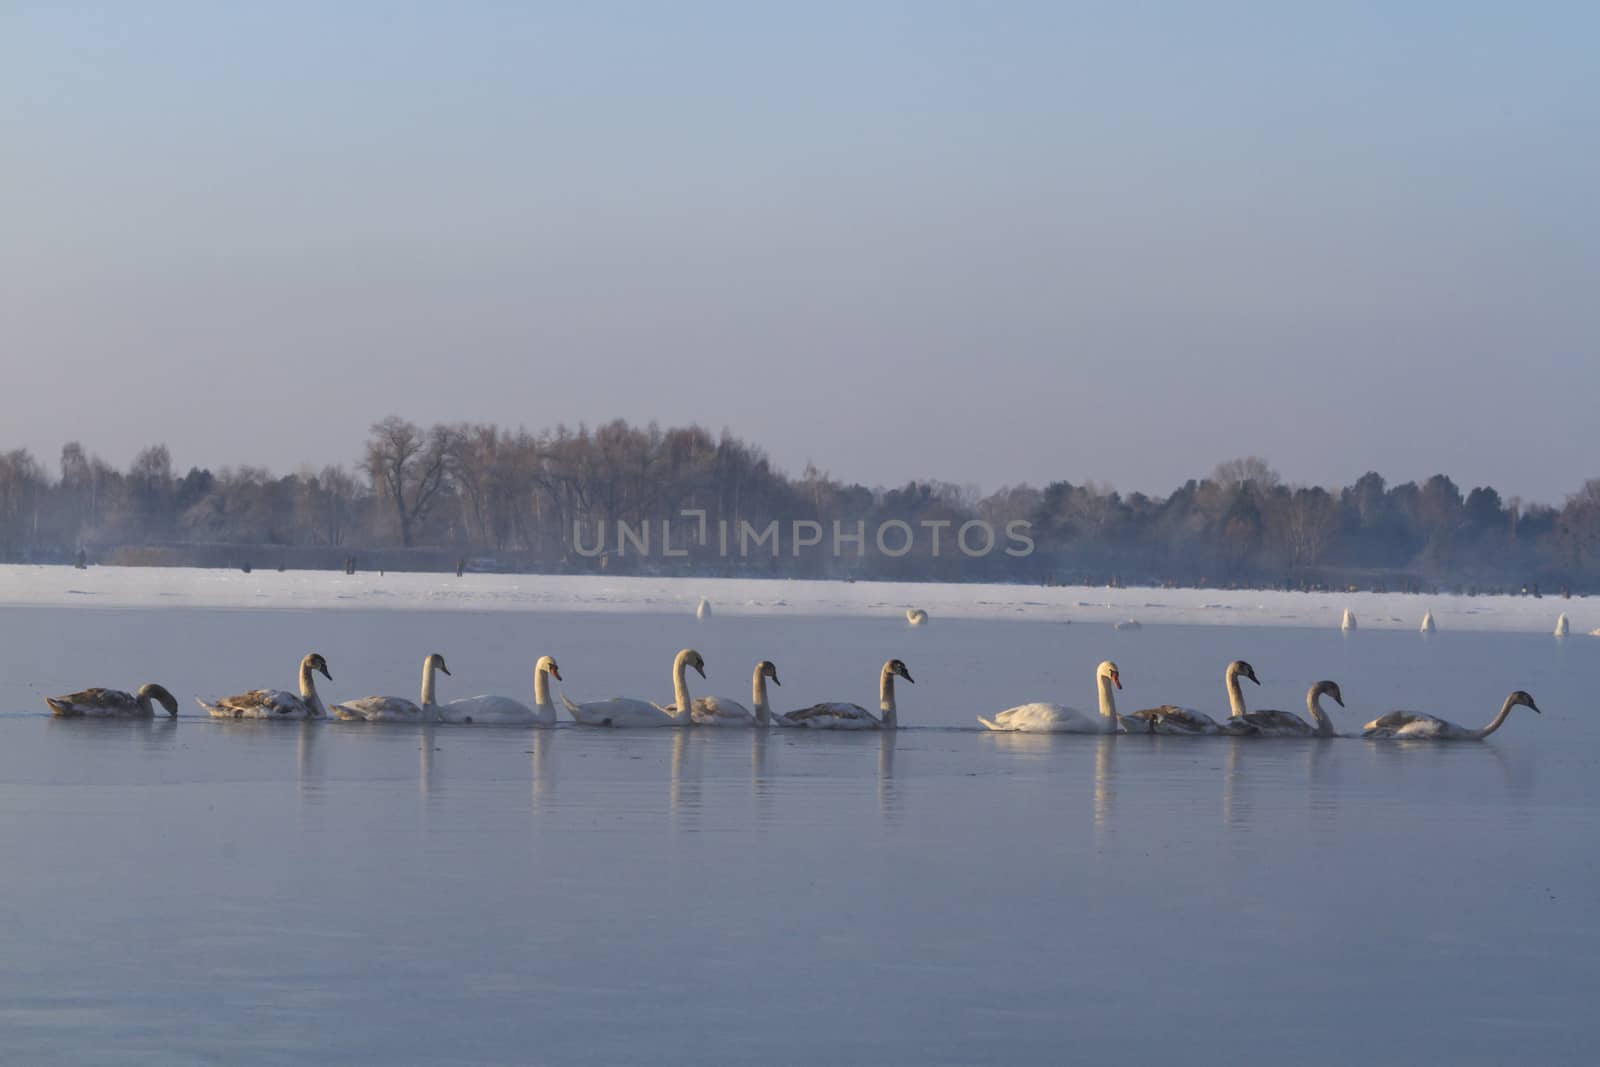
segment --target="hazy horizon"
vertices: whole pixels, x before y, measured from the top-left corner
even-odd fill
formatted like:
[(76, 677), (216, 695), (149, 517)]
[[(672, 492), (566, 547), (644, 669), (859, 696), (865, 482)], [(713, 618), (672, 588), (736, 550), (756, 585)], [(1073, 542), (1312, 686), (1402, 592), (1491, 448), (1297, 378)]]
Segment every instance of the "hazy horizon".
[(1600, 9), (1570, 3), (1524, 9), (1438, 3), (1302, 10), (1263, 5), (829, 5), (784, 9), (726, 4), (521, 9), (199, 5), (13, 5), (0, 12), (0, 126), (8, 141), (6, 241), (0, 245), (0, 331), (11, 388), (0, 393), (1, 448), (28, 447), (50, 468), (69, 439), (123, 467), (142, 446), (165, 441), (177, 467), (252, 464), (277, 470), (358, 460), (369, 424), (386, 415), (540, 428), (614, 419), (731, 429), (795, 474), (809, 461), (845, 480), (888, 485), (929, 477), (983, 488), (1066, 479), (1162, 494), (1233, 456), (1261, 455), (1291, 482), (1345, 486), (1370, 469), (1397, 483), (1436, 474), (1554, 505), (1599, 472), (1583, 445), (1600, 379), (1600, 223), (1588, 200), (1600, 181), (1591, 55)]

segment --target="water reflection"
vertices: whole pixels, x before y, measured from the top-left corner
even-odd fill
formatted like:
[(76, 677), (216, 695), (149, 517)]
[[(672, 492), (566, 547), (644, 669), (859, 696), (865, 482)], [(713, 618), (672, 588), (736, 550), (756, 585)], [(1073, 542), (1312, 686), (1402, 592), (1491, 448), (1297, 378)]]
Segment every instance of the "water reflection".
[(692, 823), (697, 821), (702, 799), (698, 761), (691, 758), (691, 747), (698, 744), (690, 739), (698, 732), (689, 728), (671, 729), (669, 765), (669, 808), (675, 828), (685, 828), (679, 822)]
[(880, 816), (895, 822), (899, 814), (896, 799), (894, 776), (895, 753), (899, 730), (886, 730), (881, 733), (879, 740), (878, 769), (878, 804)]
[[(322, 759), (318, 754), (318, 740), (324, 727), (314, 720), (301, 720), (292, 727), (298, 731), (296, 742), (296, 762), (298, 791), (303, 799), (314, 799), (322, 784), (325, 772)], [(258, 721), (257, 726), (266, 727), (255, 736), (275, 737), (277, 732), (284, 725)]]
[(1096, 747), (1094, 757), (1093, 798), (1094, 826), (1098, 836), (1103, 834), (1109, 829), (1114, 807), (1117, 739), (1114, 735), (1100, 735), (1095, 738)]
[(552, 731), (548, 729), (534, 729), (530, 751), (531, 763), (531, 811), (536, 814), (542, 812), (546, 804), (553, 798), (554, 778), (551, 766)]

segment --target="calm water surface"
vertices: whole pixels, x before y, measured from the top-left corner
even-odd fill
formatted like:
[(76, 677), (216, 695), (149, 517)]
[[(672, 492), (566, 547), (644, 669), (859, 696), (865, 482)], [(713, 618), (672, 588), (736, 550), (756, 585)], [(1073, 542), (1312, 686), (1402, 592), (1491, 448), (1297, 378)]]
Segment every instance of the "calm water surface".
[[(0, 611), (0, 886), (0, 1046), (14, 1063), (536, 1062), (929, 1063), (1276, 1059), (1285, 1062), (1593, 1063), (1600, 1059), (1600, 859), (1599, 639), (1177, 627), (1120, 633), (1104, 627), (939, 620), (919, 631), (893, 620), (715, 618), (15, 609)], [(758, 657), (780, 666), (779, 708), (836, 698), (872, 705), (881, 660), (902, 656), (919, 682), (902, 688), (898, 735), (589, 730), (210, 722), (191, 697), (294, 682), (297, 658), (315, 648), (331, 661), (330, 698), (415, 691), (422, 656), (441, 650), (453, 668), (440, 695), (528, 694), (533, 659), (556, 655), (576, 700), (619, 694), (667, 699), (670, 656), (687, 643), (706, 654), (712, 691), (744, 698)], [(1512, 687), (1532, 690), (1546, 714), (1519, 711), (1488, 743), (1451, 745), (987, 735), (972, 718), (1030, 698), (1094, 706), (1093, 665), (1109, 656), (1122, 667), (1124, 710), (1172, 700), (1222, 713), (1222, 666), (1249, 658), (1265, 684), (1252, 703), (1300, 710), (1310, 681), (1339, 680), (1351, 710), (1333, 713), (1346, 731), (1393, 706), (1420, 707), (1472, 725), (1488, 719)], [(179, 722), (92, 723), (50, 720), (40, 696), (95, 684), (131, 687), (153, 679), (186, 703)]]

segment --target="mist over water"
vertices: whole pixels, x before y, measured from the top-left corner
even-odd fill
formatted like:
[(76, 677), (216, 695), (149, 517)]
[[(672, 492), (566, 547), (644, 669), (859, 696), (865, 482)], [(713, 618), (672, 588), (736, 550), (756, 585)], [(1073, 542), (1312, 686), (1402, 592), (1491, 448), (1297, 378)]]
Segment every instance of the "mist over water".
[[(1178, 1054), (1333, 1063), (1372, 1060), (1585, 1062), (1597, 1036), (1586, 1002), (1600, 954), (1593, 837), (1599, 733), (1588, 712), (1600, 668), (1589, 644), (1528, 636), (1153, 626), (1127, 633), (1104, 626), (942, 620), (912, 631), (901, 620), (532, 614), (33, 609), (0, 609), (0, 850), (7, 858), (8, 964), (0, 989), (0, 1039), (26, 1062), (258, 1062), (342, 1058), (363, 1062), (1059, 1062), (1063, 1056), (1135, 1063)], [(780, 709), (828, 698), (870, 703), (882, 659), (904, 657), (918, 682), (900, 689), (903, 730), (889, 735), (386, 726), (226, 722), (190, 717), (191, 695), (292, 683), (296, 659), (314, 647), (331, 661), (330, 697), (412, 691), (422, 655), (442, 650), (455, 672), (441, 696), (528, 691), (537, 654), (558, 655), (573, 698), (666, 695), (671, 653), (688, 643), (705, 653), (711, 679), (693, 689), (744, 697), (756, 658), (778, 661)], [(1248, 657), (1266, 683), (1251, 704), (1299, 710), (1311, 680), (1339, 680), (1351, 709), (1331, 709), (1342, 730), (1402, 702), (1472, 725), (1487, 720), (1514, 685), (1532, 690), (1546, 714), (1517, 713), (1488, 743), (1451, 745), (980, 734), (971, 716), (1034, 698), (1092, 706), (1094, 663), (1109, 656), (1123, 669), (1122, 708), (1175, 699), (1220, 713), (1224, 662)], [(152, 679), (174, 688), (187, 709), (179, 722), (99, 723), (47, 719), (39, 694)]]

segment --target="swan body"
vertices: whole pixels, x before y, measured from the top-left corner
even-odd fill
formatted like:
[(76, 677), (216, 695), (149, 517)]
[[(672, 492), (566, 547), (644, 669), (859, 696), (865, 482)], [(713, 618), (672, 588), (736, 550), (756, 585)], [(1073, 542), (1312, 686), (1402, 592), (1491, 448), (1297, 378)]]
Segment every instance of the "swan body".
[(857, 704), (842, 702), (826, 702), (778, 715), (773, 720), (780, 727), (847, 730), (880, 729), (897, 729), (897, 714), (893, 680), (897, 676), (915, 684), (905, 664), (900, 659), (891, 659), (884, 664), (880, 674), (880, 718)]
[(921, 626), (926, 625), (929, 620), (928, 614), (924, 609), (912, 608), (907, 610), (906, 615), (907, 621), (910, 626)]
[(1225, 672), (1225, 685), (1229, 698), (1231, 713), (1228, 719), (1220, 723), (1205, 713), (1194, 709), (1175, 705), (1166, 705), (1138, 711), (1122, 718), (1125, 731), (1185, 736), (1212, 735), (1242, 736), (1256, 733), (1256, 728), (1243, 718), (1245, 706), (1239, 682), (1241, 675), (1260, 685), (1252, 666), (1241, 659), (1230, 663)]
[(1118, 631), (1134, 631), (1142, 629), (1142, 624), (1132, 617), (1114, 624), (1114, 629)]
[(1430, 715), (1405, 711), (1393, 711), (1366, 724), (1361, 737), (1376, 739), (1414, 740), (1482, 740), (1500, 728), (1514, 707), (1519, 705), (1527, 707), (1537, 713), (1541, 712), (1529, 693), (1519, 690), (1511, 693), (1506, 699), (1500, 711), (1488, 725), (1479, 729), (1470, 729)]
[(574, 721), (582, 725), (622, 728), (644, 728), (685, 726), (691, 724), (693, 703), (686, 684), (686, 669), (691, 666), (704, 678), (704, 659), (694, 649), (682, 649), (673, 661), (673, 683), (676, 698), (671, 710), (647, 700), (620, 697), (602, 701), (575, 703), (563, 694), (563, 701)]
[(431, 708), (434, 703), (434, 671), (450, 674), (441, 654), (433, 653), (424, 659), (419, 705), (400, 697), (373, 696), (329, 705), (329, 712), (341, 721), (394, 722), (417, 723), (433, 719)]
[(549, 691), (549, 676), (562, 681), (557, 663), (550, 656), (542, 656), (536, 663), (534, 670), (534, 689), (535, 707), (531, 708), (509, 697), (494, 695), (481, 695), (459, 699), (431, 709), (439, 721), (468, 724), (528, 725), (544, 727), (554, 726), (557, 719), (556, 710)]
[[(752, 702), (754, 713), (737, 701), (727, 697), (709, 696), (694, 698), (691, 714), (693, 725), (704, 726), (744, 728), (769, 726), (772, 718), (767, 695), (766, 682), (769, 677), (775, 685), (780, 685), (775, 666), (771, 661), (763, 660), (756, 665), (752, 678)], [(667, 711), (676, 712), (676, 704), (668, 707)]]
[(140, 687), (136, 694), (114, 689), (92, 688), (62, 696), (44, 698), (53, 715), (59, 717), (111, 718), (152, 718), (155, 714), (153, 704), (159, 702), (171, 718), (177, 716), (178, 703), (169, 691), (154, 682)]
[(299, 693), (270, 689), (259, 689), (209, 702), (196, 700), (213, 718), (292, 719), (327, 718), (327, 711), (315, 688), (313, 672), (319, 672), (332, 681), (324, 656), (312, 652), (302, 659), (299, 672)]
[(1000, 712), (990, 719), (979, 716), (978, 720), (987, 730), (1044, 733), (1118, 733), (1120, 728), (1112, 688), (1120, 689), (1120, 672), (1112, 661), (1104, 661), (1097, 666), (1096, 679), (1100, 712), (1092, 714), (1070, 707), (1049, 703), (1037, 702), (1020, 705)]
[(1255, 736), (1268, 737), (1337, 737), (1332, 722), (1320, 705), (1320, 698), (1326, 694), (1343, 708), (1344, 704), (1338, 684), (1324, 679), (1310, 687), (1307, 697), (1308, 712), (1311, 718), (1309, 722), (1292, 713), (1278, 710), (1246, 711), (1241, 718), (1255, 728)]

